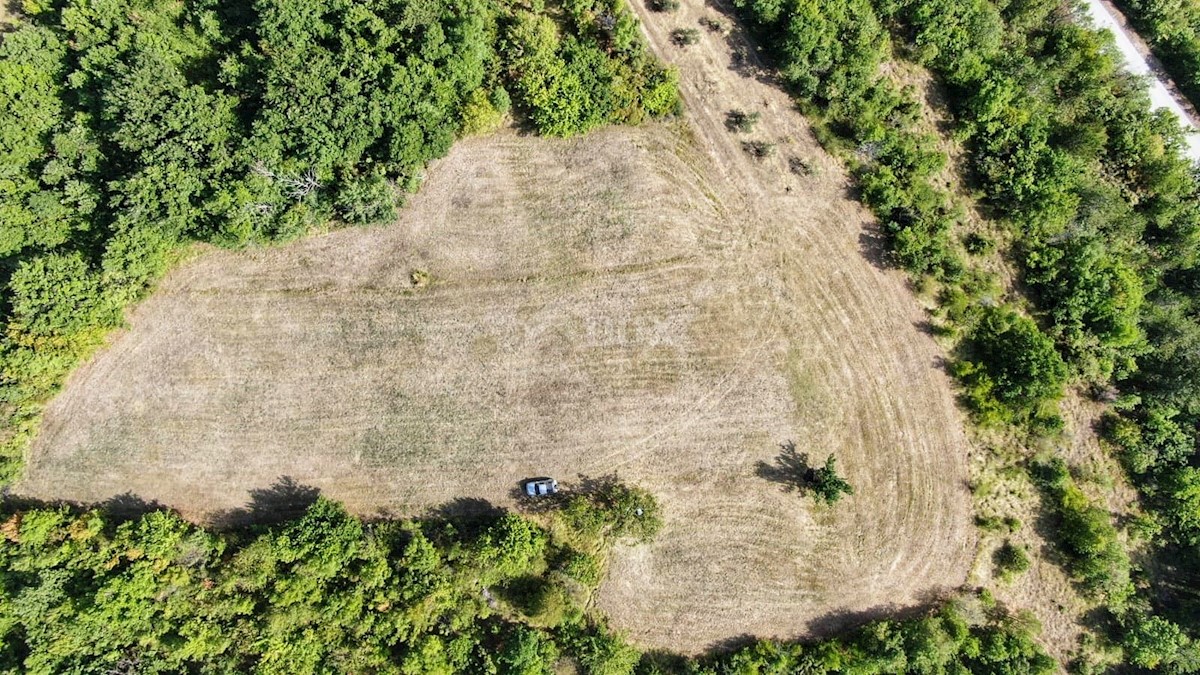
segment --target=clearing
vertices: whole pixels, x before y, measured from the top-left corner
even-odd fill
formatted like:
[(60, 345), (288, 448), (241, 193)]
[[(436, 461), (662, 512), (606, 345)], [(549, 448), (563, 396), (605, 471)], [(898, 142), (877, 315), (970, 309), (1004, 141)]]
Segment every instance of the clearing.
[[(427, 182), (392, 226), (341, 231), (266, 250), (209, 252), (176, 269), (131, 315), (129, 329), (75, 375), (49, 408), (17, 494), (97, 502), (126, 492), (172, 506), (195, 518), (215, 520), (282, 476), (317, 487), (361, 514), (420, 512), (460, 498), (511, 506), (519, 478), (551, 474), (565, 484), (613, 473), (660, 496), (666, 528), (652, 545), (619, 549), (598, 603), (640, 645), (695, 652), (739, 635), (782, 636), (828, 633), (852, 621), (921, 602), (964, 581), (975, 551), (963, 423), (936, 343), (918, 328), (926, 318), (900, 272), (879, 267), (868, 213), (849, 196), (845, 171), (813, 142), (808, 125), (783, 94), (730, 56), (747, 48), (737, 33), (704, 32), (699, 45), (673, 48), (668, 33), (713, 12), (694, 0), (672, 15), (642, 15), (653, 48), (680, 68), (687, 113), (681, 123), (602, 131), (568, 142), (502, 133), (462, 142), (430, 168)], [(833, 452), (858, 493), (829, 510), (772, 482), (772, 466), (788, 439), (817, 463)], [(723, 122), (732, 107), (764, 113), (754, 134), (731, 134)], [(755, 161), (740, 146), (748, 138), (778, 143), (774, 156)], [(792, 156), (816, 168), (810, 177), (788, 172)]]

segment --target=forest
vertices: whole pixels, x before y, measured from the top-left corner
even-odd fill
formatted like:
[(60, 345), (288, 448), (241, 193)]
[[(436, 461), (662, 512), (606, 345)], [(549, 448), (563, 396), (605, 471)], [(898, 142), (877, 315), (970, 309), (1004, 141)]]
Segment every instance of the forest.
[[(739, 0), (738, 4), (802, 106), (820, 123), (825, 143), (851, 163), (864, 202), (877, 214), (894, 261), (938, 299), (936, 330), (959, 345), (951, 369), (962, 385), (964, 401), (980, 425), (1024, 430), (1032, 439), (1052, 439), (1064, 429), (1056, 404), (1068, 388), (1111, 406), (1104, 431), (1138, 491), (1147, 516), (1129, 525), (1129, 535), (1147, 542), (1148, 558), (1133, 567), (1113, 518), (1078, 489), (1060, 457), (1042, 457), (1030, 468), (1058, 527), (1058, 546), (1081, 590), (1107, 607), (1098, 624), (1137, 666), (1171, 672), (1200, 672), (1195, 626), (1200, 625), (1200, 468), (1200, 348), (1200, 176), (1182, 154), (1182, 131), (1168, 112), (1151, 112), (1144, 85), (1123, 71), (1109, 36), (1080, 25), (1074, 5), (1056, 2), (909, 0)], [(936, 78), (952, 115), (950, 134), (963, 145), (966, 180), (998, 232), (971, 230), (952, 194), (935, 179), (949, 162), (933, 132), (919, 125), (918, 91), (876, 76), (884, 59), (895, 56), (925, 66)], [(1019, 286), (1009, 290), (976, 260), (995, 252), (999, 241), (1009, 242), (1000, 253), (1017, 269)]]
[(608, 123), (636, 123), (677, 109), (676, 74), (658, 63), (641, 43), (633, 16), (618, 0), (576, 1), (549, 8), (541, 1), (502, 3), (479, 0), (260, 0), (256, 2), (136, 0), (31, 2), (24, 3), (25, 20), (0, 43), (0, 271), (2, 331), (0, 343), (0, 484), (15, 477), (44, 403), (71, 370), (123, 321), (123, 309), (140, 299), (193, 241), (236, 247), (284, 241), (333, 223), (356, 224), (386, 221), (420, 181), (425, 162), (445, 154), (457, 137), (492, 130), (513, 104), (542, 135), (569, 136)]
[(914, 619), (878, 621), (837, 639), (809, 643), (761, 641), (699, 659), (638, 651), (586, 607), (605, 573), (608, 551), (614, 543), (652, 539), (661, 522), (655, 498), (642, 491), (608, 481), (591, 493), (578, 493), (538, 518), (496, 510), (470, 517), (360, 522), (335, 502), (319, 497), (295, 520), (221, 532), (201, 529), (159, 509), (128, 519), (100, 510), (81, 511), (51, 506), (5, 509), (0, 519), (0, 671), (15, 673), (249, 672), (266, 673), (371, 672), (425, 675), (463, 672), (508, 675), (547, 675), (569, 662), (588, 675), (713, 675), (733, 673), (1053, 673), (1056, 665), (1034, 642), (1037, 624), (1030, 616), (1008, 614), (987, 596), (962, 595)]

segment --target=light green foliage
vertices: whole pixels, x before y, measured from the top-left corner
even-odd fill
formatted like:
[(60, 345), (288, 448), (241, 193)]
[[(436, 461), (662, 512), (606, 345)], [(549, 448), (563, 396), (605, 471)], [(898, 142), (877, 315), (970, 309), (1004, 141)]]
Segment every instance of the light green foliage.
[(514, 514), (507, 514), (489, 528), (478, 540), (474, 558), (483, 568), (481, 573), (484, 578), (490, 580), (499, 580), (516, 576), (529, 569), (542, 560), (546, 550), (547, 540), (545, 533), (531, 522)]
[[(465, 136), (486, 134), (495, 130), (501, 125), (507, 106), (500, 108), (493, 102), (494, 98), (507, 104), (507, 93), (490, 95), (481, 88), (469, 93), (463, 109), (462, 116), (461, 133)], [(497, 87), (496, 92), (505, 92), (502, 88)]]
[(1043, 675), (1056, 672), (1056, 663), (1036, 644), (1037, 623), (992, 609), (987, 620), (972, 622), (953, 602), (933, 614), (908, 621), (876, 621), (840, 637), (809, 645), (763, 641), (709, 661), (699, 670), (701, 674), (780, 675), (795, 673), (875, 675), (909, 673), (979, 673)]
[(1159, 617), (1137, 612), (1126, 618), (1127, 627), (1124, 634), (1123, 645), (1131, 662), (1141, 668), (1160, 670), (1167, 672), (1195, 672), (1200, 664), (1200, 656), (1197, 652), (1197, 646), (1186, 636), (1178, 625)]
[(383, 175), (374, 173), (364, 176), (357, 176), (344, 181), (337, 193), (334, 205), (339, 216), (347, 222), (354, 224), (381, 223), (394, 220), (397, 215), (395, 189)]
[(73, 345), (93, 343), (102, 329), (110, 327), (115, 317), (111, 304), (104, 299), (100, 278), (80, 255), (76, 253), (42, 256), (24, 261), (13, 274), (9, 283), (12, 307), (8, 327), (8, 338), (15, 344), (28, 347), (43, 346), (47, 349), (70, 349)]
[[(279, 673), (388, 671), (414, 674), (484, 672), (494, 662), (506, 673), (547, 673), (563, 645), (553, 632), (566, 614), (535, 627), (492, 616), (484, 603), (475, 570), (485, 567), (551, 585), (540, 573), (539, 552), (549, 536), (533, 523), (513, 514), (502, 516), (476, 538), (466, 537), (438, 524), (383, 522), (366, 525), (329, 500), (318, 499), (301, 518), (265, 531), (213, 535), (197, 529), (171, 514), (159, 511), (124, 523), (96, 511), (76, 515), (64, 510), (32, 510), (0, 517), (6, 538), (0, 552), (0, 669), (6, 672), (106, 672), (134, 662), (140, 672), (239, 671)], [(607, 640), (605, 631), (574, 622), (569, 629)], [(626, 646), (624, 654), (640, 655)]]
[(1035, 477), (1044, 490), (1051, 509), (1057, 518), (1055, 542), (1068, 557), (1068, 568), (1074, 578), (1086, 592), (1106, 600), (1114, 608), (1122, 608), (1134, 591), (1130, 579), (1130, 560), (1107, 511), (1095, 505), (1091, 501), (1075, 483), (1065, 463), (1061, 458), (1053, 457), (1034, 466)]
[(555, 643), (536, 631), (518, 625), (504, 640), (502, 648), (497, 657), (497, 664), (500, 668), (500, 672), (506, 675), (549, 675), (558, 656), (558, 651)]
[[(247, 672), (300, 674), (313, 672), (492, 673), (499, 675), (545, 675), (555, 672), (562, 656), (578, 664), (585, 675), (622, 675), (664, 672), (596, 618), (584, 619), (581, 610), (548, 612), (544, 606), (547, 590), (568, 607), (572, 602), (540, 562), (539, 547), (557, 545), (543, 529), (512, 513), (498, 516), (477, 535), (463, 535), (453, 522), (382, 521), (366, 524), (350, 516), (335, 502), (319, 498), (299, 519), (273, 527), (214, 534), (197, 529), (172, 514), (157, 511), (125, 523), (98, 511), (75, 514), (64, 509), (5, 512), (0, 522), (0, 669), (9, 673), (103, 673), (134, 666), (141, 672)], [(971, 623), (953, 602), (933, 614), (907, 621), (878, 621), (841, 638), (814, 643), (760, 642), (744, 649), (680, 664), (696, 675), (723, 673), (1045, 673), (1053, 664), (1033, 643), (1034, 627), (990, 608), (984, 621)], [(492, 613), (478, 571), (503, 565), (511, 581), (495, 590), (523, 611)], [(1131, 638), (1130, 644), (1152, 644), (1148, 638)]]
[(561, 27), (546, 16), (518, 9), (503, 29), (502, 54), (511, 79), (516, 100), (527, 112), (540, 133), (553, 136), (572, 136), (607, 123), (636, 123), (647, 117), (673, 113), (679, 104), (674, 73), (654, 62), (636, 39), (636, 22), (623, 4), (609, 0), (565, 2), (567, 13), (577, 32), (564, 34)]

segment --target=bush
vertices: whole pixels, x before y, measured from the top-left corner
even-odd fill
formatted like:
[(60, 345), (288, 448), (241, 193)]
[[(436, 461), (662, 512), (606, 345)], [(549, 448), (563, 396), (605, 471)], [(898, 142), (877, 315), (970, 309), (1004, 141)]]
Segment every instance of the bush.
[(837, 473), (836, 458), (831, 454), (823, 466), (813, 471), (811, 486), (812, 491), (818, 499), (828, 504), (833, 504), (840, 500), (843, 495), (852, 495), (854, 491), (853, 487)]
[(1075, 483), (1064, 461), (1059, 456), (1037, 462), (1033, 468), (1034, 477), (1046, 493), (1052, 510), (1057, 518), (1057, 533), (1056, 542), (1068, 558), (1068, 571), (1086, 592), (1094, 596), (1104, 598), (1112, 608), (1121, 608), (1134, 592), (1130, 577), (1130, 561), (1108, 512), (1092, 504)]
[(735, 109), (728, 112), (726, 116), (726, 127), (731, 131), (741, 133), (751, 133), (761, 118), (761, 114), (757, 112), (747, 112), (739, 109)]
[(965, 342), (964, 348), (968, 357), (954, 364), (953, 373), (967, 386), (967, 399), (981, 420), (987, 423), (1030, 420), (1040, 415), (1045, 405), (1061, 396), (1068, 369), (1054, 347), (1053, 341), (1041, 331), (1033, 321), (1006, 307), (988, 307), (983, 310), (980, 320)]
[(591, 493), (573, 495), (562, 511), (563, 518), (574, 531), (586, 537), (598, 538), (610, 535), (616, 538), (629, 538), (641, 542), (649, 542), (661, 528), (662, 522), (660, 506), (652, 494), (644, 490), (628, 487), (615, 482), (603, 485)]
[(1021, 546), (1013, 544), (1010, 540), (1006, 540), (996, 551), (993, 557), (996, 568), (996, 576), (1002, 580), (1009, 580), (1029, 569), (1031, 563), (1025, 548)]
[(339, 216), (345, 221), (352, 224), (366, 224), (388, 222), (397, 218), (395, 189), (384, 176), (375, 173), (364, 176), (355, 177), (345, 181), (338, 191), (335, 201), (335, 207)]
[(115, 308), (105, 299), (100, 275), (94, 272), (79, 253), (42, 255), (22, 262), (13, 274), (8, 285), (11, 296), (11, 307), (7, 330), (9, 339), (18, 345), (53, 349), (76, 350), (96, 342), (104, 330), (112, 326), (116, 317)]
[(700, 38), (700, 34), (697, 29), (689, 28), (678, 28), (671, 31), (670, 36), (671, 40), (676, 46), (683, 47), (693, 45), (699, 42)]
[(505, 110), (497, 107), (494, 100), (507, 104), (508, 100), (507, 93), (496, 94), (504, 91), (502, 87), (498, 87), (490, 94), (481, 89), (477, 89), (469, 94), (462, 112), (461, 135), (466, 136), (487, 134), (499, 128), (502, 123)]
[(743, 149), (749, 154), (756, 159), (761, 160), (774, 155), (777, 146), (773, 143), (759, 140), (752, 141), (742, 142)]
[(653, 11), (658, 12), (675, 12), (680, 8), (680, 4), (679, 0), (648, 0), (647, 6)]

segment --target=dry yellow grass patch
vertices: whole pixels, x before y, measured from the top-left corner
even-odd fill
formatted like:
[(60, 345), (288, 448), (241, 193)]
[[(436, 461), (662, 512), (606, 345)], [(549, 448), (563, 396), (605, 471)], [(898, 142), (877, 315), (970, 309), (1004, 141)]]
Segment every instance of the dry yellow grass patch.
[[(707, 33), (686, 52), (669, 46), (669, 29), (695, 23), (707, 10), (694, 1), (672, 16), (646, 16), (648, 37), (660, 54), (679, 63), (689, 113), (680, 124), (608, 130), (567, 142), (508, 134), (465, 141), (431, 167), (427, 184), (391, 227), (340, 231), (271, 250), (209, 253), (179, 268), (132, 314), (129, 330), (75, 376), (50, 408), (18, 493), (96, 501), (129, 491), (203, 519), (244, 504), (250, 491), (283, 476), (317, 486), (358, 513), (417, 513), (460, 497), (510, 504), (519, 478), (551, 474), (564, 482), (613, 473), (658, 494), (664, 503), (666, 527), (653, 545), (619, 550), (599, 606), (640, 645), (696, 651), (739, 634), (787, 636), (828, 631), (843, 620), (920, 602), (964, 580), (974, 548), (962, 421), (934, 341), (915, 327), (925, 318), (900, 273), (873, 265), (867, 213), (847, 196), (845, 173), (811, 141), (808, 127), (781, 92), (733, 69), (724, 36)], [(834, 509), (822, 509), (759, 475), (789, 438), (818, 462), (834, 452), (857, 493)], [(755, 136), (780, 143), (777, 155), (761, 162), (748, 157), (722, 120), (734, 107), (765, 112)], [(793, 155), (818, 167), (814, 176), (795, 177), (785, 167)]]

